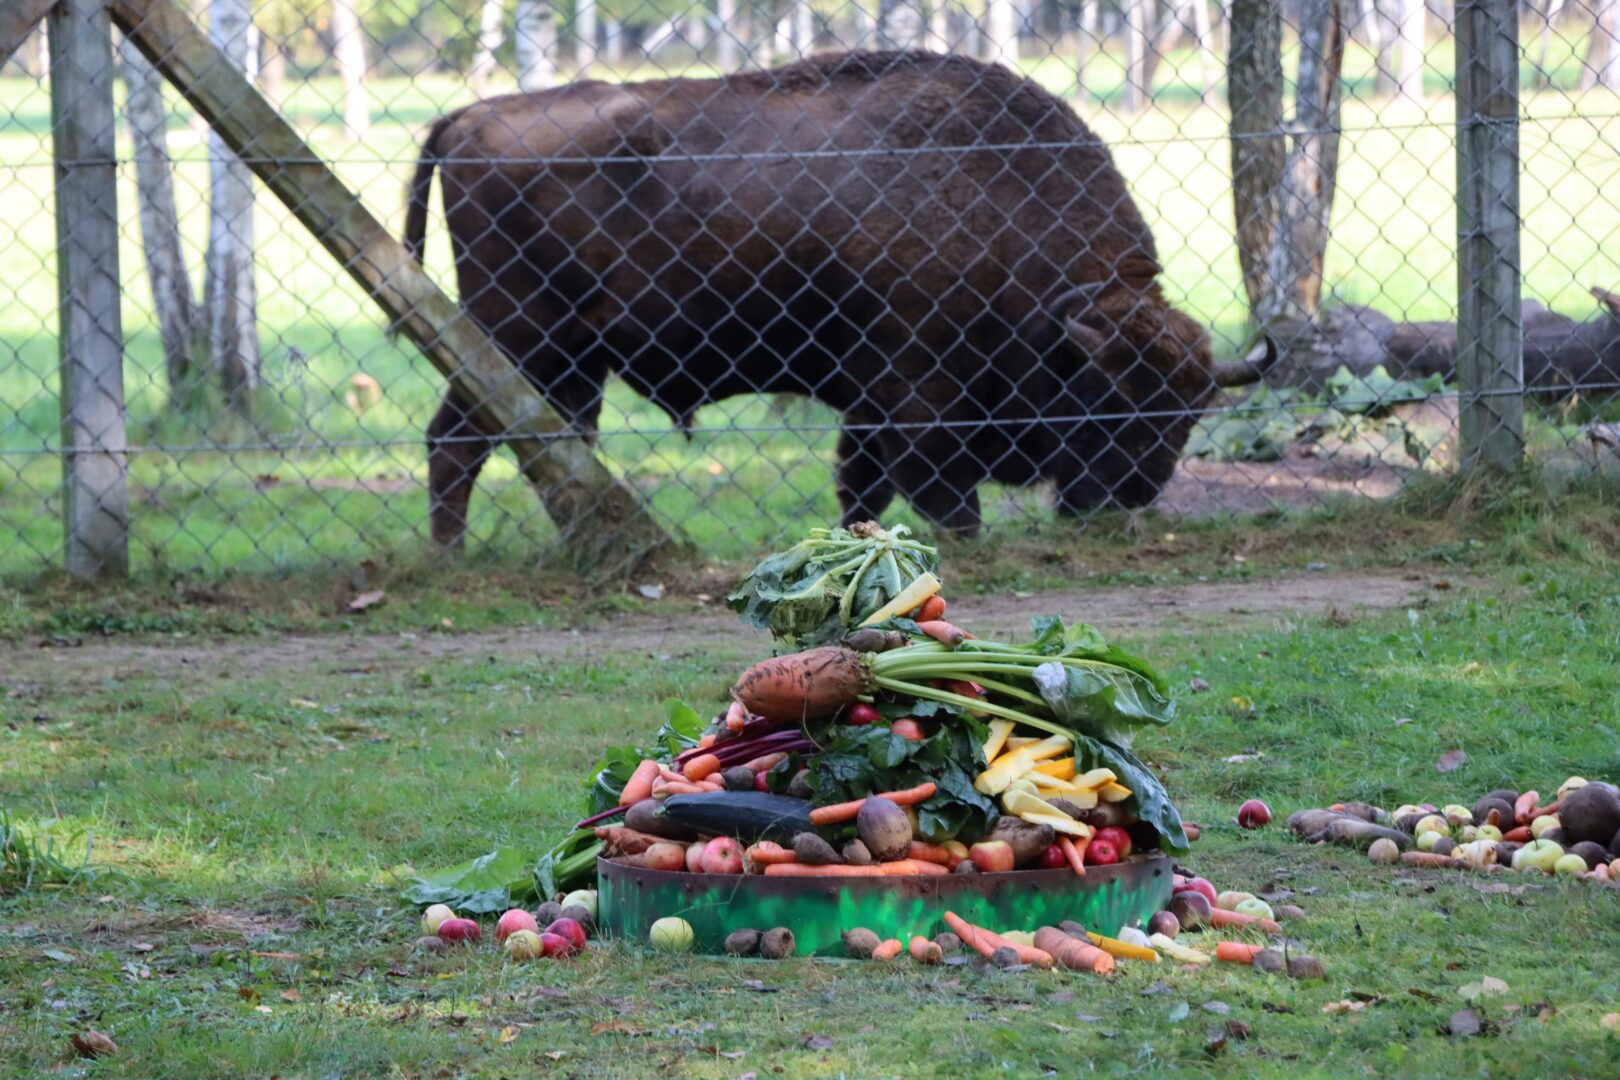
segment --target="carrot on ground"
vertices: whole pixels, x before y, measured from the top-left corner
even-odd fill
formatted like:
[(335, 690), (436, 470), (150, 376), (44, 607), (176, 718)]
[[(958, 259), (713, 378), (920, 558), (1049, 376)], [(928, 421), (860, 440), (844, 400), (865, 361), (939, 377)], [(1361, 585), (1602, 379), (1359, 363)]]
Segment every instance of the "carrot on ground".
[(1515, 824), (1522, 825), (1528, 825), (1539, 801), (1539, 793), (1532, 790), (1521, 794), (1515, 803)]
[(640, 762), (622, 791), (619, 800), (619, 805), (628, 806), (652, 796), (654, 782), (660, 777), (659, 763), (651, 759), (645, 759)]
[[(817, 827), (851, 821), (857, 817), (865, 799), (838, 804), (834, 804), (813, 809), (810, 814), (811, 823)], [(882, 793), (878, 796), (901, 806), (907, 806), (922, 802), (932, 797), (937, 791), (937, 785), (930, 781), (903, 791)]]
[(885, 961), (893, 959), (898, 956), (902, 948), (901, 942), (897, 939), (889, 939), (880, 943), (871, 953), (871, 959)]
[[(1083, 849), (1067, 836), (1060, 834), (1057, 837), (1057, 842), (1069, 864), (1077, 876), (1084, 877), (1086, 872), (1083, 861)], [(1082, 845), (1089, 842), (1082, 840)]]
[(908, 950), (910, 957), (922, 963), (932, 965), (941, 963), (943, 959), (943, 951), (940, 945), (927, 938), (920, 936), (913, 936), (909, 943)]
[(966, 639), (966, 635), (962, 630), (950, 623), (941, 619), (919, 622), (917, 624), (919, 630), (931, 638), (953, 649), (960, 645)]
[(747, 722), (747, 711), (738, 701), (732, 701), (728, 707), (724, 720), (725, 726), (730, 733), (735, 734), (741, 731)]
[(1037, 948), (1049, 954), (1057, 964), (1069, 969), (1088, 971), (1098, 974), (1105, 974), (1114, 970), (1115, 962), (1113, 957), (1102, 949), (1072, 937), (1055, 927), (1047, 926), (1037, 929), (1034, 939)]
[(1020, 962), (1043, 968), (1051, 968), (1055, 962), (1051, 954), (1039, 948), (1017, 944), (993, 932), (967, 922), (948, 910), (943, 917), (948, 927), (962, 939), (987, 958), (998, 948), (1004, 947), (1012, 949), (1018, 956)]
[(1272, 920), (1215, 907), (1207, 920), (1209, 925), (1215, 928), (1242, 927), (1256, 926), (1268, 933), (1281, 933), (1281, 926)]
[(1527, 843), (1533, 838), (1528, 825), (1519, 825), (1502, 833), (1502, 841), (1512, 843)]
[(686, 762), (683, 769), (684, 778), (690, 782), (697, 782), (720, 770), (721, 766), (720, 759), (715, 754), (708, 753), (692, 758)]
[(1218, 942), (1215, 952), (1215, 959), (1219, 961), (1246, 965), (1251, 964), (1256, 954), (1265, 949), (1263, 945), (1226, 941)]
[(1090, 943), (1112, 956), (1121, 959), (1136, 959), (1151, 962), (1158, 962), (1160, 958), (1157, 951), (1148, 947), (1136, 945), (1117, 939), (1094, 933), (1087, 932), (1086, 936)]
[(943, 619), (947, 609), (947, 604), (943, 596), (936, 593), (911, 613), (914, 620), (919, 623), (939, 620)]
[(1453, 868), (1458, 864), (1448, 855), (1440, 854), (1433, 852), (1409, 851), (1401, 854), (1400, 861), (1403, 865), (1434, 868)]

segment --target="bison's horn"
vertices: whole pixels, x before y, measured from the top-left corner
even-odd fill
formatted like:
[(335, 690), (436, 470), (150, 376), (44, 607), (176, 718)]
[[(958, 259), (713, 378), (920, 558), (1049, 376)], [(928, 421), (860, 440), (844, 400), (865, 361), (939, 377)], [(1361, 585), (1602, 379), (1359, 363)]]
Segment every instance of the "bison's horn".
[(1279, 357), (1277, 344), (1271, 334), (1264, 334), (1263, 339), (1263, 354), (1259, 356), (1253, 354), (1261, 349), (1257, 348), (1243, 361), (1215, 363), (1213, 371), (1214, 380), (1217, 386), (1230, 388), (1249, 385), (1259, 381)]
[(1062, 322), (1070, 339), (1089, 359), (1094, 360), (1103, 351), (1108, 339), (1105, 334), (1085, 318), (1108, 283), (1098, 282), (1068, 289), (1047, 306), (1053, 316)]

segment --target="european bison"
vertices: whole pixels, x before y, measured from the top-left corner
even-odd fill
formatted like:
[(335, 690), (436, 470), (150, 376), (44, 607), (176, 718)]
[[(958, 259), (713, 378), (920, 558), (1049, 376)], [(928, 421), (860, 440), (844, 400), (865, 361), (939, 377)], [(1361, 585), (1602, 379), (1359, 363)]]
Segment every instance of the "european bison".
[[(1001, 67), (924, 52), (848, 52), (716, 79), (673, 79), (621, 85), (592, 81), (479, 102), (436, 121), (425, 141), (410, 192), (405, 243), (421, 259), (433, 170), (439, 167), (462, 304), (569, 420), (594, 434), (607, 375), (614, 371), (686, 429), (699, 406), (741, 393), (807, 394), (842, 413), (837, 492), (845, 520), (878, 519), (897, 490), (938, 526), (971, 532), (979, 523), (978, 483), (1053, 481), (1060, 511), (1150, 503), (1173, 470), (1192, 424), (1219, 387), (1256, 382), (1267, 360), (1212, 364), (1205, 331), (1164, 299), (1153, 240), (1106, 148), (1061, 100)], [(462, 538), (471, 486), (491, 449), (452, 394), (428, 428), (433, 537), (449, 544)]]

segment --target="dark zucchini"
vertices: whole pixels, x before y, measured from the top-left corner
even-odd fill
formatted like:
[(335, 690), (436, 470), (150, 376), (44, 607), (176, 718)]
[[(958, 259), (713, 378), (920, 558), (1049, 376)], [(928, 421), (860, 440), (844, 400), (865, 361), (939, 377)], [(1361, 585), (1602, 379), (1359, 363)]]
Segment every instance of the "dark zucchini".
[(703, 833), (735, 837), (746, 843), (767, 839), (787, 844), (799, 833), (815, 831), (810, 819), (810, 801), (770, 793), (722, 791), (690, 795), (676, 795), (665, 799), (660, 814), (667, 822)]

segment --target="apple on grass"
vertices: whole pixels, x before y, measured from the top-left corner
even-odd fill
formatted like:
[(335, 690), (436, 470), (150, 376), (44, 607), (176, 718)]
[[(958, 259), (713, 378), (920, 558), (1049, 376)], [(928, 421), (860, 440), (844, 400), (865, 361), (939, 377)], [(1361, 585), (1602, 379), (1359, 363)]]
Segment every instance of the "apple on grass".
[(558, 918), (545, 929), (545, 935), (555, 935), (563, 938), (569, 943), (571, 950), (583, 949), (586, 942), (586, 934), (580, 923), (573, 918)]
[(481, 929), (478, 923), (470, 919), (462, 918), (452, 918), (443, 921), (439, 926), (437, 933), (439, 937), (447, 941), (458, 942), (469, 942), (478, 940), (481, 935)]
[(537, 959), (545, 955), (542, 936), (538, 932), (528, 929), (519, 929), (508, 935), (503, 942), (503, 949), (507, 956), (516, 960), (528, 960)]
[(545, 932), (540, 935), (543, 957), (565, 957), (572, 954), (575, 950), (569, 939), (555, 933)]
[(1272, 816), (1270, 808), (1262, 801), (1255, 799), (1251, 799), (1244, 802), (1239, 808), (1237, 816), (1237, 824), (1242, 828), (1247, 830), (1260, 828), (1270, 823)]
[(1511, 864), (1513, 869), (1522, 871), (1533, 870), (1544, 872), (1552, 872), (1556, 863), (1565, 855), (1564, 849), (1558, 844), (1549, 840), (1533, 839), (1514, 852)]
[(522, 909), (511, 909), (502, 914), (496, 925), (496, 937), (498, 942), (504, 944), (511, 935), (519, 931), (531, 931), (538, 935), (539, 927), (532, 914)]

